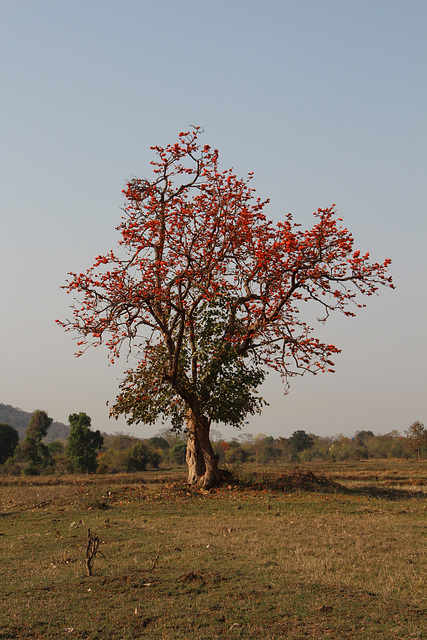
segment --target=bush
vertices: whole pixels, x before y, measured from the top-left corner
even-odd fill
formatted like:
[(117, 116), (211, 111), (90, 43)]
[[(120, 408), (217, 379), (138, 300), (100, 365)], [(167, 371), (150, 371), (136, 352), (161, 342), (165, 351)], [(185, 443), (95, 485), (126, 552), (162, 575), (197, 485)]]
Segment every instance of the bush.
[(225, 451), (225, 463), (243, 463), (249, 460), (250, 455), (249, 452), (240, 445), (240, 444), (235, 441), (233, 441), (232, 445), (229, 449)]
[(185, 464), (186, 460), (186, 453), (187, 447), (186, 443), (181, 442), (175, 445), (171, 450), (170, 454), (171, 460), (177, 464), (181, 465)]
[(136, 444), (131, 447), (127, 454), (127, 471), (141, 471), (145, 470), (147, 465), (150, 461), (150, 455), (147, 446), (142, 442)]
[(111, 473), (113, 474), (127, 471), (127, 452), (111, 448), (106, 451), (98, 455), (97, 462), (97, 473), (104, 474)]

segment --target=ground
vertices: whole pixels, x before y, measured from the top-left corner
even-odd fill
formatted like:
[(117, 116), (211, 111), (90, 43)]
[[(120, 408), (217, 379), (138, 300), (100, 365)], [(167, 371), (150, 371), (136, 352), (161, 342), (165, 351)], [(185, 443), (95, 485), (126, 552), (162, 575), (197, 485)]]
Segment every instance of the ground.
[[(426, 493), (427, 462), (411, 463), (392, 462), (275, 469), (256, 474), (246, 468), (230, 476), (226, 484), (210, 492), (186, 486), (183, 473), (156, 472), (118, 476), (80, 476), (33, 478), (0, 478), (0, 544), (3, 566), (0, 587), (0, 639), (12, 638), (35, 639), (128, 640), (141, 637), (181, 640), (216, 638), (250, 638), (302, 640), (386, 640), (427, 638), (425, 587)], [(101, 540), (93, 566), (93, 577), (87, 577), (85, 558), (88, 529)]]

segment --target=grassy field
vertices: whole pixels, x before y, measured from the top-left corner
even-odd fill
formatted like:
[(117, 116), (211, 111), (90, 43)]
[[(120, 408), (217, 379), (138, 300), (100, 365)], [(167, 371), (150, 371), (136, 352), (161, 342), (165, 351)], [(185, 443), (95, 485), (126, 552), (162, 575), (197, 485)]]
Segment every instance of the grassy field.
[[(186, 486), (183, 471), (146, 473), (137, 475), (24, 478), (0, 478), (0, 543), (2, 567), (0, 586), (0, 638), (110, 640), (145, 638), (202, 640), (214, 638), (366, 640), (427, 638), (426, 599), (426, 532), (427, 462), (367, 462), (357, 464), (303, 465), (298, 468), (236, 469), (226, 485), (209, 492)], [(86, 574), (87, 529), (100, 540), (91, 578)]]

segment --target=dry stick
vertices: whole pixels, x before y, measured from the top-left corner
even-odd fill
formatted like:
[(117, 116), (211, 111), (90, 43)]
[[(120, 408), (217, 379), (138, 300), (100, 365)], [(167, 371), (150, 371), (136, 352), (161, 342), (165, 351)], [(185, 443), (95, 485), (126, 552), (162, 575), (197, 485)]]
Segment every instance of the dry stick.
[(90, 529), (88, 529), (88, 538), (86, 552), (86, 560), (87, 572), (88, 576), (92, 576), (92, 568), (93, 562), (97, 552), (99, 544), (99, 538), (92, 535)]
[(159, 546), (157, 554), (153, 562), (153, 564), (151, 568), (151, 572), (152, 571), (156, 568), (157, 560), (158, 562), (160, 552), (161, 544), (159, 544)]

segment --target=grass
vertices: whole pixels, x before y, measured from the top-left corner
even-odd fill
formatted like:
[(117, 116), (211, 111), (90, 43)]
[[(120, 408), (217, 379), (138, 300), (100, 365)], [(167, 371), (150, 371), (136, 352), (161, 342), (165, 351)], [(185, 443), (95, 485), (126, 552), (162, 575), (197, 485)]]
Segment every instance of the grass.
[[(3, 564), (0, 586), (0, 638), (113, 640), (137, 638), (191, 640), (213, 638), (232, 638), (356, 640), (403, 640), (426, 638), (425, 578), (426, 572), (426, 462), (409, 465), (362, 463), (358, 465), (321, 468), (308, 465), (298, 469), (265, 470), (257, 475), (251, 470), (240, 470), (246, 484), (230, 483), (210, 492), (188, 487), (183, 480), (156, 472), (129, 476), (42, 478), (0, 478), (0, 550)], [(85, 555), (88, 528), (101, 539), (91, 578), (86, 576)], [(332, 481), (307, 484), (308, 472), (329, 477)]]

